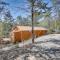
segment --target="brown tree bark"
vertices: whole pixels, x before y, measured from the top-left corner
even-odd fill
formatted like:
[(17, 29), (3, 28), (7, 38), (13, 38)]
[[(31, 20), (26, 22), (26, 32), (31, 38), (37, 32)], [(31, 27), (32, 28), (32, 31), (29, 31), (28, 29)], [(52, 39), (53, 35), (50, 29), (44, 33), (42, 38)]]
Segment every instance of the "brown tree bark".
[(32, 8), (31, 12), (32, 16), (32, 43), (34, 43), (34, 2), (32, 2)]

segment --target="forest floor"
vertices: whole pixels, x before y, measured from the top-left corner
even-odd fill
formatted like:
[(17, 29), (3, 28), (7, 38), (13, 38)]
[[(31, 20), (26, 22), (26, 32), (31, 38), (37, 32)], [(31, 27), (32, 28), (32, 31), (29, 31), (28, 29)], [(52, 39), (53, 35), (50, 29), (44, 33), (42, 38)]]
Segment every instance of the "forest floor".
[(30, 43), (32, 42), (30, 38), (30, 40), (23, 42), (25, 43), (21, 42), (23, 43), (13, 44), (11, 43), (6, 45), (5, 47), (1, 48), (0, 49), (0, 60), (60, 60), (60, 34), (49, 34), (51, 35), (47, 35), (39, 37), (35, 39), (35, 43), (34, 44)]

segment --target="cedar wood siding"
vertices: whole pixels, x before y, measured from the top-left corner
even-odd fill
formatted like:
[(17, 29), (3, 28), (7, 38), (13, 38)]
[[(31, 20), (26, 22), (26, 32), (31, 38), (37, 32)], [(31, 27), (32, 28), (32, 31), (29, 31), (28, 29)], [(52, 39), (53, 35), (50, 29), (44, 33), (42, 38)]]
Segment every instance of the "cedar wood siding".
[[(10, 32), (12, 32), (11, 37), (11, 41), (14, 42), (20, 42), (26, 40), (27, 40), (32, 37), (32, 31), (30, 30), (31, 31), (27, 30), (25, 30), (17, 31), (20, 29), (18, 28), (19, 29), (14, 29)], [(34, 33), (35, 37), (38, 37), (46, 34), (48, 30), (44, 29), (46, 30), (41, 30), (43, 29), (40, 30), (36, 29), (38, 30), (34, 30)], [(13, 30), (17, 30), (15, 31), (13, 33)]]

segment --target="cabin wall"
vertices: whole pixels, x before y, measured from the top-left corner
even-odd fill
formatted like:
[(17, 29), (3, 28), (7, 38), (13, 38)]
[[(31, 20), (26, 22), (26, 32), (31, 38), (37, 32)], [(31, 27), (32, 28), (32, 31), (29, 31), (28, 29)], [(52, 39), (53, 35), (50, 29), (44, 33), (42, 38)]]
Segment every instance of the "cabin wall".
[(21, 37), (22, 35), (22, 40), (26, 40), (30, 38), (32, 37), (30, 36), (32, 36), (30, 31), (22, 31)]
[(21, 31), (17, 32), (14, 32), (14, 38), (16, 42), (19, 41), (17, 42), (21, 42)]
[[(17, 32), (12, 32), (14, 33), (10, 36), (14, 36), (12, 38), (13, 42), (20, 42), (26, 40), (27, 40), (32, 37), (32, 32), (30, 31), (19, 31)], [(34, 30), (34, 33), (35, 37), (38, 37), (46, 34), (47, 32), (47, 30)]]
[(47, 33), (47, 30), (35, 30), (34, 33), (36, 36), (37, 37), (44, 35)]

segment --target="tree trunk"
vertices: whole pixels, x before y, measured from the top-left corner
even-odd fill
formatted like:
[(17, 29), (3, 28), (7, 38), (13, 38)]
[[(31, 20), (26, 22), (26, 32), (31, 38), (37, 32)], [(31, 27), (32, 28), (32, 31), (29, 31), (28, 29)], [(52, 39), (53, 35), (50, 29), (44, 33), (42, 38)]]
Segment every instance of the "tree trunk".
[[(35, 6), (32, 6), (32, 11), (31, 9), (32, 17), (32, 43), (34, 43), (34, 11), (33, 7)], [(33, 3), (32, 3), (33, 5), (35, 4)]]

